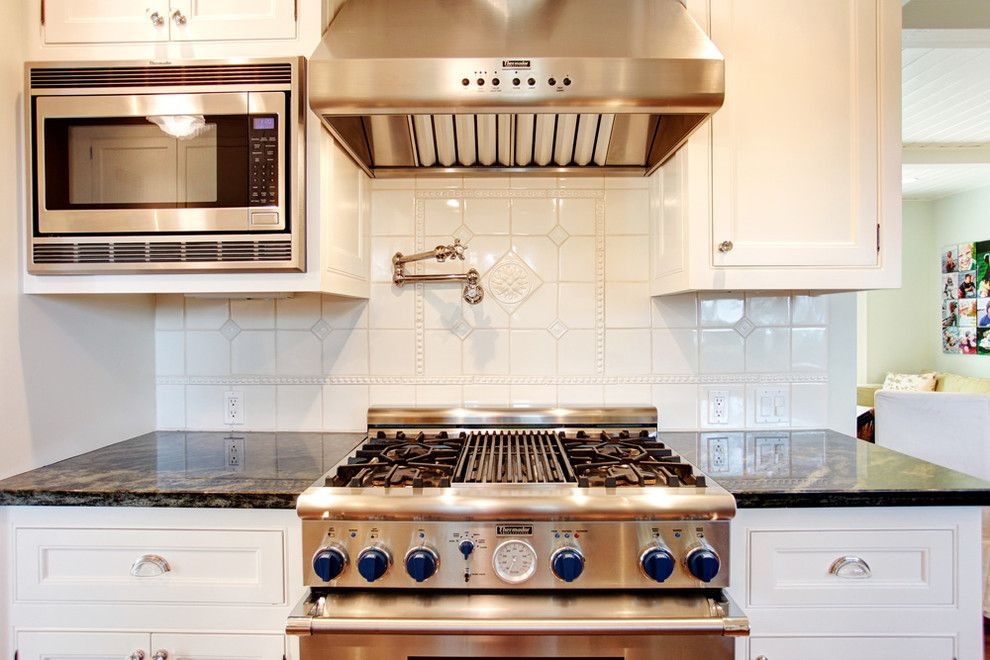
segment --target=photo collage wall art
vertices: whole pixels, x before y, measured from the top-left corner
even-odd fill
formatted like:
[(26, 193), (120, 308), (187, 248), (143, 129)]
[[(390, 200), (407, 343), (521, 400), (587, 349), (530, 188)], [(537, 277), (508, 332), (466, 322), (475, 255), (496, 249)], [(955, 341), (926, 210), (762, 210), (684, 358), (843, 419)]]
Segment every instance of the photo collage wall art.
[(990, 355), (990, 240), (949, 246), (942, 249), (941, 256), (942, 322), (942, 344), (944, 353), (972, 355)]

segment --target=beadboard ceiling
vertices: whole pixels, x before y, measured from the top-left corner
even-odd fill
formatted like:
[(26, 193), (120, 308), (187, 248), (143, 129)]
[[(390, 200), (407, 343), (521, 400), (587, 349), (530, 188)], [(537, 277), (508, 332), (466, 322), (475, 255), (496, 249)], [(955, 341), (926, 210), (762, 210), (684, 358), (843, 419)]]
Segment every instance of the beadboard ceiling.
[[(947, 21), (944, 11), (927, 11), (932, 0), (913, 0), (905, 9), (905, 31), (902, 55), (902, 138), (905, 145), (902, 185), (904, 200), (931, 200), (990, 185), (990, 41), (985, 30), (938, 24), (918, 24), (933, 20)], [(959, 5), (959, 20), (983, 21), (974, 8), (969, 13), (962, 0), (947, 0)]]

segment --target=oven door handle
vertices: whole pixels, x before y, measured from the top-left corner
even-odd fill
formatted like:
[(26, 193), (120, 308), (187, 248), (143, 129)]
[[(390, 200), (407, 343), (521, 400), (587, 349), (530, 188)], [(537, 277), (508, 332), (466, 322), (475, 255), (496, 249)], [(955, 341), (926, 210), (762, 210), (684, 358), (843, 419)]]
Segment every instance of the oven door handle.
[[(348, 610), (345, 601), (328, 602), (326, 597), (318, 597), (300, 604), (289, 618), (285, 632), (291, 635), (361, 635), (374, 634), (421, 635), (698, 635), (748, 636), (750, 622), (724, 591), (719, 600), (708, 598), (709, 616), (661, 617), (637, 607), (630, 607), (626, 614), (609, 617), (587, 616), (583, 617), (549, 616), (539, 618), (506, 616), (473, 617), (436, 615), (426, 616), (408, 616), (409, 610), (401, 606), (390, 616), (389, 607), (383, 607), (365, 617)], [(506, 610), (533, 611), (528, 607), (510, 608)], [(515, 593), (500, 596), (505, 599), (519, 598)], [(661, 611), (665, 608), (660, 604), (655, 610)]]

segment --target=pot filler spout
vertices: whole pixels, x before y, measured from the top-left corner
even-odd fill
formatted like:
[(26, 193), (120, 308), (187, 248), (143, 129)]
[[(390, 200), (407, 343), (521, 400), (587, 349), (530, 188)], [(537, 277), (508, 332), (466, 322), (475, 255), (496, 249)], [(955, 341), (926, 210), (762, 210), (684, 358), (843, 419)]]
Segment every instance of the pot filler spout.
[(349, 0), (334, 19), (309, 63), (309, 105), (352, 158), (371, 176), (508, 174), (526, 173), (577, 175), (649, 175), (679, 149), (698, 126), (722, 105), (724, 93), (724, 58), (679, 0)]

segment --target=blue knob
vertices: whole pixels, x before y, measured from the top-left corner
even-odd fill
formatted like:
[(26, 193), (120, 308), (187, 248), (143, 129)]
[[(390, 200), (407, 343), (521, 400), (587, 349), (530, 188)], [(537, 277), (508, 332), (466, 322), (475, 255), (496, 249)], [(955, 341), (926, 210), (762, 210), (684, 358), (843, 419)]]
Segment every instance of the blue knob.
[(365, 550), (360, 554), (358, 562), (358, 571), (363, 578), (368, 582), (373, 582), (380, 578), (386, 573), (389, 563), (389, 559), (387, 554), (383, 550), (375, 548), (370, 548)]
[(641, 563), (644, 573), (654, 581), (662, 583), (672, 575), (675, 567), (675, 562), (670, 552), (663, 548), (659, 548), (655, 547), (644, 553), (641, 559)]
[(471, 555), (475, 548), (475, 546), (473, 542), (469, 540), (465, 540), (460, 542), (458, 546), (459, 551), (461, 552), (465, 560)]
[(687, 564), (689, 570), (695, 577), (704, 582), (709, 582), (718, 574), (720, 567), (720, 561), (718, 556), (713, 550), (706, 548), (697, 548), (688, 555)]
[(575, 549), (568, 548), (559, 550), (552, 556), (551, 566), (554, 573), (558, 578), (568, 583), (574, 581), (582, 574), (584, 566), (584, 559), (580, 552)]
[(347, 563), (347, 559), (345, 555), (341, 550), (334, 548), (322, 548), (314, 555), (312, 563), (314, 571), (324, 582), (329, 582), (338, 577), (343, 571)]
[(438, 567), (438, 558), (433, 551), (425, 548), (421, 548), (409, 553), (406, 558), (406, 569), (409, 575), (417, 582), (423, 582), (435, 574)]

